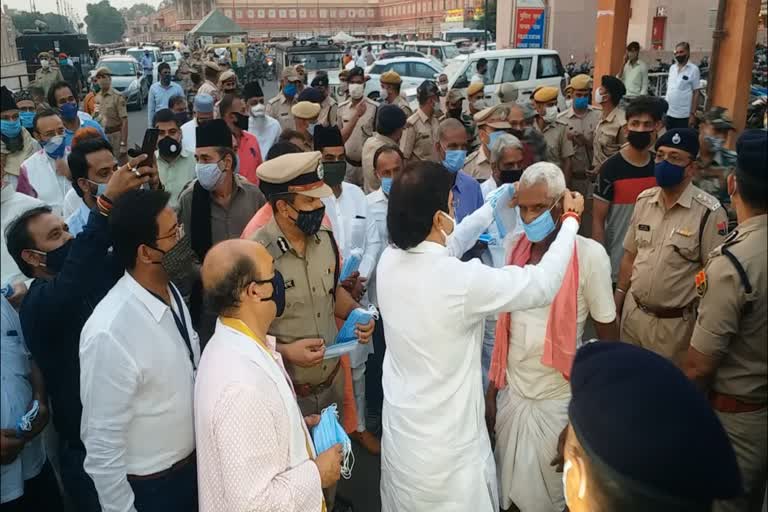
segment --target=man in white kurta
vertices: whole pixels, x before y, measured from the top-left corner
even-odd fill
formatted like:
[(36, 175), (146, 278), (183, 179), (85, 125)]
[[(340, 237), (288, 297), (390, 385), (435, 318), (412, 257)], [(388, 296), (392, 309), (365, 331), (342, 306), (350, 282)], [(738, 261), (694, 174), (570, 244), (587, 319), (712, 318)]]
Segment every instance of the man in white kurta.
[[(274, 338), (266, 335), (267, 328), (285, 303), (281, 276), (277, 285), (271, 256), (259, 243), (243, 240), (230, 240), (214, 246), (207, 254), (202, 271), (203, 282), (208, 300), (219, 316), (215, 332), (202, 356), (195, 386), (195, 430), (197, 443), (199, 502), (201, 512), (230, 512), (275, 511), (316, 512), (325, 511), (322, 488), (335, 483), (339, 476), (341, 455), (338, 445), (316, 457), (309, 431), (297, 403), (290, 378), (285, 369)], [(317, 424), (319, 416), (307, 417), (310, 423)]]
[[(486, 316), (501, 312), (544, 306), (552, 301), (563, 279), (579, 223), (576, 219), (583, 208), (583, 198), (567, 195), (566, 208), (578, 210), (564, 220), (559, 235), (538, 266), (491, 268), (476, 260), (462, 262), (449, 254), (445, 244), (455, 229), (451, 214), (453, 176), (441, 166), (427, 161), (404, 169), (395, 179), (389, 199), (388, 228), (393, 245), (385, 249), (377, 270), (377, 293), (384, 324), (387, 347), (383, 372), (384, 399), (381, 482), (382, 510), (386, 512), (497, 512), (498, 504), (495, 463), (485, 422), (480, 360), (483, 326)], [(411, 233), (427, 230), (420, 242)], [(414, 208), (414, 202), (420, 200), (425, 203)]]

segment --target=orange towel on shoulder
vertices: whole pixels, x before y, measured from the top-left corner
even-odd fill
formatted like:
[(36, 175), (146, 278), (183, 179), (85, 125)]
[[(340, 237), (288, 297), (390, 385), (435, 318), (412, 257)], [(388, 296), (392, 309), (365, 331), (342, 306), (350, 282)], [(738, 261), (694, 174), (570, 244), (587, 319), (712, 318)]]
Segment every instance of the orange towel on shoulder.
[[(556, 369), (568, 380), (576, 350), (577, 297), (579, 278), (578, 254), (575, 242), (573, 253), (560, 289), (551, 305), (547, 323), (543, 355), (541, 361), (543, 365)], [(489, 378), (499, 390), (506, 386), (506, 378), (511, 320), (511, 313), (503, 313), (499, 315), (496, 329), (494, 346), (489, 374)], [(508, 265), (524, 266), (529, 261), (532, 244), (524, 234), (514, 246), (507, 261)]]

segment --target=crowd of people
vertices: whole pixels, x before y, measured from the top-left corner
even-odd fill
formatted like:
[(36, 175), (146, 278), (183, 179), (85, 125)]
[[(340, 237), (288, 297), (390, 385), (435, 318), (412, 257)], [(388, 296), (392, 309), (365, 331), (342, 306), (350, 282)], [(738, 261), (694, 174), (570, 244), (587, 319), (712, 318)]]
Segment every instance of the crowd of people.
[(382, 75), (382, 102), (364, 97), (366, 74), (357, 63), (342, 72), (338, 101), (331, 93), (328, 76), (319, 72), (310, 82), (302, 66), (283, 69), (278, 96), (268, 99), (257, 81), (241, 84), (235, 74), (210, 61), (188, 64), (203, 74), (189, 112), (186, 85), (174, 84), (162, 63), (150, 92), (149, 125), (158, 135), (157, 149), (147, 154), (128, 153), (125, 99), (112, 88), (109, 68), (96, 69), (97, 91), (81, 104), (75, 85), (56, 79), (41, 99), (3, 88), (0, 96), (2, 192), (2, 452), (0, 510), (151, 511), (345, 511), (352, 507), (335, 489), (353, 470), (351, 441), (381, 459), (380, 502), (384, 511), (702, 511), (759, 511), (764, 502), (768, 464), (768, 167), (766, 130), (736, 132), (727, 112), (716, 107), (696, 117), (698, 81), (682, 42), (666, 99), (649, 96), (633, 43), (621, 77), (577, 75), (567, 85), (564, 111), (557, 87), (539, 87), (524, 102), (513, 83), (501, 84), (496, 103), (483, 99), (484, 63), (466, 90), (449, 89), (447, 76), (420, 84), (413, 112), (401, 94), (401, 77), (393, 70)]

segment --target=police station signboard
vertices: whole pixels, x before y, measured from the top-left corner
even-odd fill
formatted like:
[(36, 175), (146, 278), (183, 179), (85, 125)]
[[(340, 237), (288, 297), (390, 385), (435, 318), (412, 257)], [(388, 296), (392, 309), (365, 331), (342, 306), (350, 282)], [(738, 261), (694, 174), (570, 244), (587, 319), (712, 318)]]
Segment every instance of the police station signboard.
[(543, 48), (545, 41), (545, 13), (546, 11), (544, 7), (525, 6), (524, 2), (518, 2), (515, 15), (514, 44), (514, 48)]

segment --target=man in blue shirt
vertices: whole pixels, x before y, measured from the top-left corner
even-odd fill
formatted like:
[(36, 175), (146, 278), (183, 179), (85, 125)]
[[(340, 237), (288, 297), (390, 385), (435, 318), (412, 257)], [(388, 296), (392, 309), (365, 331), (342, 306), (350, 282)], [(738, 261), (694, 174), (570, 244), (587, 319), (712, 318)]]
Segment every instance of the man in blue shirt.
[(171, 71), (170, 66), (167, 62), (163, 62), (158, 65), (159, 82), (151, 85), (148, 96), (148, 106), (147, 110), (148, 116), (148, 125), (152, 127), (154, 119), (153, 119), (156, 112), (163, 109), (169, 108), (169, 100), (175, 96), (184, 96), (184, 92), (180, 85), (171, 81)]
[(148, 78), (149, 83), (151, 84), (153, 80), (153, 60), (151, 54), (149, 50), (145, 50), (144, 55), (141, 59), (140, 64), (142, 68), (143, 72)]
[(455, 118), (446, 118), (439, 124), (439, 139), (436, 145), (436, 152), (439, 156), (442, 163), (449, 171), (456, 174), (456, 178), (453, 188), (454, 209), (456, 222), (460, 223), (464, 218), (479, 208), (484, 204), (483, 196), (478, 181), (466, 174), (463, 170), (467, 152), (467, 133), (463, 124)]
[(96, 129), (106, 141), (106, 136), (100, 124), (92, 119), (89, 115), (79, 110), (77, 98), (74, 94), (70, 84), (63, 81), (58, 81), (49, 89), (48, 96), (48, 102), (51, 107), (58, 110), (63, 123), (65, 127), (65, 147), (70, 148), (75, 132), (79, 129), (85, 127), (90, 127)]

